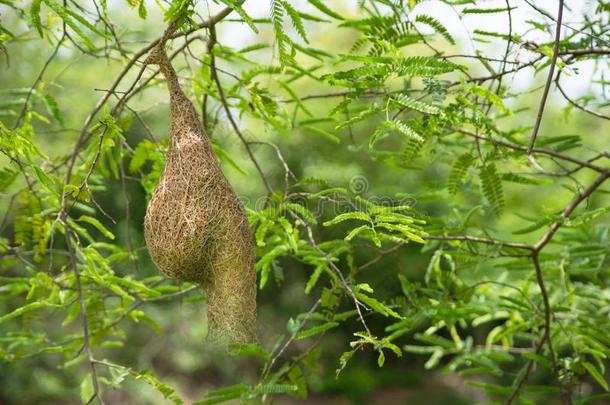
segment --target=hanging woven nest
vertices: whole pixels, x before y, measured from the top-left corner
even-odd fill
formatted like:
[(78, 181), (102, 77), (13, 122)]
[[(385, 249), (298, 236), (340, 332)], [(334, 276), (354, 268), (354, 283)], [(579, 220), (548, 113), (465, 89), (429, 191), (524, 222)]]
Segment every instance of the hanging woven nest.
[(252, 236), (243, 206), (221, 170), (219, 162), (212, 150), (211, 143), (201, 124), (194, 107), (180, 87), (176, 74), (164, 49), (165, 42), (173, 30), (169, 29), (144, 63), (158, 65), (166, 80), (170, 94), (170, 118), (169, 143), (164, 170), (147, 209), (144, 224), (144, 233), (147, 247), (153, 261), (162, 272), (172, 278), (201, 284), (207, 295), (208, 319), (210, 334), (216, 341), (245, 343), (255, 341), (256, 307), (256, 289), (255, 258)]

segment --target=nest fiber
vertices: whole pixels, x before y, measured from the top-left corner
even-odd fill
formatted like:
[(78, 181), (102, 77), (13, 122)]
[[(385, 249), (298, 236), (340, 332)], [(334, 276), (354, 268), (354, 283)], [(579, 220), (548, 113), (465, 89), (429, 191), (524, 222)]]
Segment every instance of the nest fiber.
[(151, 257), (160, 270), (168, 276), (177, 279), (201, 284), (208, 297), (208, 319), (210, 334), (216, 341), (245, 343), (255, 341), (256, 305), (256, 284), (254, 247), (245, 212), (242, 205), (222, 171), (193, 105), (180, 88), (176, 74), (165, 52), (163, 39), (149, 56), (145, 63), (159, 65), (167, 83), (170, 94), (171, 119), (168, 148), (164, 170), (147, 209), (144, 226), (146, 244)]

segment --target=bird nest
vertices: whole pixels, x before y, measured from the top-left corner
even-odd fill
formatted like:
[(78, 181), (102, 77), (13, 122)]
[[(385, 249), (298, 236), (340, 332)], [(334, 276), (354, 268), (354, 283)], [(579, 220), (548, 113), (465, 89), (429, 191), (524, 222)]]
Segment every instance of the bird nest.
[(170, 140), (164, 170), (147, 209), (144, 224), (145, 239), (151, 258), (160, 270), (171, 278), (201, 284), (207, 295), (209, 331), (214, 340), (237, 342), (250, 342), (255, 340), (256, 306), (256, 276), (254, 268), (255, 260), (252, 236), (243, 207), (222, 171), (192, 104), (180, 89), (175, 73), (161, 43), (150, 55), (146, 62), (158, 64), (166, 78), (170, 92), (171, 123), (169, 136)]

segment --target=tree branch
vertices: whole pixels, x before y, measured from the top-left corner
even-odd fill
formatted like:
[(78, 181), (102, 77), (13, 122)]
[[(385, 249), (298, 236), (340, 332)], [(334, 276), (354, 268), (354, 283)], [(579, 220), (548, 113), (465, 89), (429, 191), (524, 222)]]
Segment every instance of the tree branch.
[[(562, 154), (551, 149), (535, 147), (530, 151), (534, 154), (538, 154), (545, 155), (575, 164), (583, 168), (585, 167), (598, 172), (603, 173), (610, 169), (596, 165), (589, 161), (575, 158), (568, 155)], [(456, 129), (456, 131), (465, 135), (497, 145), (503, 146), (513, 150), (522, 151), (527, 151), (529, 147), (510, 143), (500, 139), (483, 136), (464, 129)]]
[(559, 44), (561, 37), (561, 25), (563, 14), (563, 10), (564, 0), (559, 0), (559, 6), (553, 52), (546, 83), (540, 103), (536, 119), (527, 151), (527, 156), (531, 155), (537, 137), (545, 107), (550, 87), (552, 81), (559, 51)]

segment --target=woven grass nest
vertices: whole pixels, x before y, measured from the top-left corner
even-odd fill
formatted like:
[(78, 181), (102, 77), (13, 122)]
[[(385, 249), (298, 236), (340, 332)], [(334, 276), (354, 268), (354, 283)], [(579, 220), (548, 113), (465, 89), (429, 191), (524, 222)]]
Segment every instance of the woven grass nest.
[(219, 162), (212, 150), (210, 141), (201, 124), (194, 107), (180, 87), (176, 74), (164, 49), (165, 42), (172, 32), (169, 28), (164, 37), (152, 51), (144, 63), (158, 65), (166, 80), (170, 94), (171, 123), (169, 133), (169, 143), (164, 170), (147, 209), (144, 224), (145, 241), (152, 260), (163, 273), (172, 278), (201, 284), (207, 295), (207, 307), (210, 336), (214, 341), (244, 343), (256, 341), (256, 276), (254, 268), (255, 258), (252, 236), (242, 204), (221, 170)]

